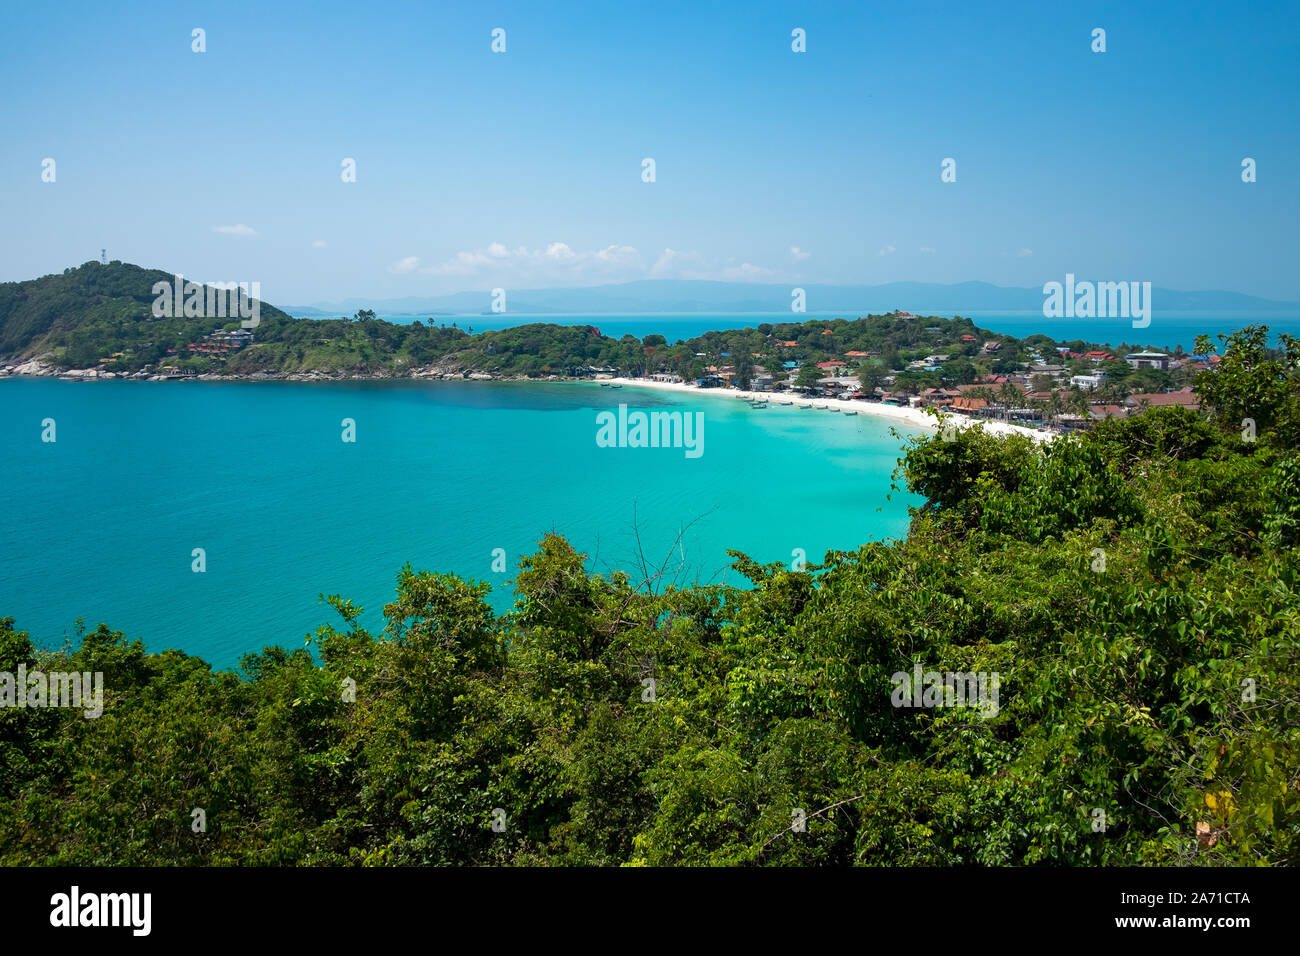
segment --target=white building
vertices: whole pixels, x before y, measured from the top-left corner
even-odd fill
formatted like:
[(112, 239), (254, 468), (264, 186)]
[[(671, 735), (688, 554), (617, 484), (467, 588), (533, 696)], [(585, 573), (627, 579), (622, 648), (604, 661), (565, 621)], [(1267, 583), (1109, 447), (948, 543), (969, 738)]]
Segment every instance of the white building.
[(1154, 368), (1162, 370), (1168, 370), (1171, 357), (1165, 353), (1155, 352), (1140, 352), (1126, 355), (1124, 360), (1134, 369), (1145, 368)]

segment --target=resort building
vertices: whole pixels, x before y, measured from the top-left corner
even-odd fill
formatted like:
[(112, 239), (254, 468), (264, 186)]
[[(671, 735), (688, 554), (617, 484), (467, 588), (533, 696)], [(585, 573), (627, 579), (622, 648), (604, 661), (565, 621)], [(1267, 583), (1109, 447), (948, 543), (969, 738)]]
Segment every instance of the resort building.
[(1087, 390), (1091, 390), (1099, 387), (1105, 382), (1107, 375), (1103, 372), (1097, 372), (1089, 375), (1078, 375), (1072, 376), (1070, 381), (1071, 385)]
[(1163, 393), (1135, 394), (1128, 397), (1126, 404), (1134, 409), (1138, 409), (1150, 406), (1164, 406), (1177, 405), (1194, 410), (1200, 408), (1200, 399), (1190, 387), (1173, 392)]
[(244, 347), (252, 343), (254, 338), (252, 331), (241, 328), (234, 330), (218, 329), (207, 335), (206, 339), (213, 342), (227, 344), (237, 349)]
[(1124, 360), (1134, 369), (1149, 368), (1168, 370), (1171, 357), (1165, 353), (1145, 351), (1126, 355)]

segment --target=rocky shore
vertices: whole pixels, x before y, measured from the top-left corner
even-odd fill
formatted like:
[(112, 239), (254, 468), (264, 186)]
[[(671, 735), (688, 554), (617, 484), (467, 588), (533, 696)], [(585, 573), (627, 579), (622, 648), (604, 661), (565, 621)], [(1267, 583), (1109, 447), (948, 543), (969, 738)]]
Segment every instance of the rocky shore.
[(258, 372), (245, 374), (219, 373), (188, 374), (141, 371), (130, 373), (109, 371), (101, 368), (75, 369), (60, 369), (43, 357), (29, 360), (16, 364), (0, 365), (0, 377), (18, 376), (55, 377), (67, 380), (86, 381), (118, 380), (159, 381), (281, 381), (306, 382), (411, 380), (482, 381), (578, 381), (567, 376), (551, 375), (535, 378), (519, 375), (508, 375), (437, 365), (398, 370), (384, 369), (374, 372), (311, 371), (307, 372)]

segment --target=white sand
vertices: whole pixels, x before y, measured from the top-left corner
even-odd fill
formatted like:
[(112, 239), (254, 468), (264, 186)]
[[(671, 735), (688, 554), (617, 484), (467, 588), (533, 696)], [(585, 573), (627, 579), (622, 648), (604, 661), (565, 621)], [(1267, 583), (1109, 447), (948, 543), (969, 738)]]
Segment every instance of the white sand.
[[(769, 401), (773, 406), (785, 401), (804, 406), (821, 406), (894, 420), (916, 428), (939, 430), (939, 420), (919, 409), (858, 400), (819, 398), (808, 398), (796, 393), (751, 392), (730, 388), (701, 389), (693, 384), (662, 382), (650, 380), (626, 378), (599, 379), (611, 384), (735, 400), (739, 397)], [(1056, 433), (954, 413), (947, 417), (959, 428), (976, 425), (994, 434), (1021, 434), (1039, 442), (1051, 441)]]

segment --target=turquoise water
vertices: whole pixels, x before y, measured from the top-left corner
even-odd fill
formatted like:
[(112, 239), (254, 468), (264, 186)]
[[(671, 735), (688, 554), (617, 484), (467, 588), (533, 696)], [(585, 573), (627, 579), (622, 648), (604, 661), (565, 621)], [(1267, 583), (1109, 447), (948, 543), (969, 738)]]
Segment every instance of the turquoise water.
[[(779, 406), (755, 411), (731, 396), (685, 395), (584, 384), (486, 383), (84, 383), (14, 378), (0, 380), (0, 440), (6, 449), (5, 504), (0, 521), (0, 609), (43, 646), (58, 647), (82, 616), (90, 627), (102, 621), (156, 650), (174, 646), (224, 667), (269, 643), (294, 648), (322, 622), (338, 620), (317, 594), (339, 593), (367, 609), (363, 622), (376, 628), (403, 563), (493, 583), (492, 604), (505, 610), (516, 563), (550, 529), (565, 533), (596, 571), (636, 567), (635, 524), (654, 566), (665, 561), (687, 581), (737, 581), (724, 550), (735, 548), (763, 561), (789, 562), (796, 547), (816, 562), (828, 551), (906, 533), (908, 496), (887, 497), (900, 444), (885, 420)], [(688, 460), (683, 449), (598, 448), (596, 412), (628, 406), (704, 412), (704, 454)], [(42, 420), (55, 419), (57, 442), (41, 442)], [(194, 548), (206, 549), (206, 573), (190, 570)], [(357, 442), (341, 441), (343, 418), (355, 419)], [(506, 551), (508, 573), (491, 571), (495, 548)], [(678, 529), (693, 522), (678, 545)]]

